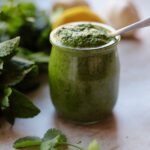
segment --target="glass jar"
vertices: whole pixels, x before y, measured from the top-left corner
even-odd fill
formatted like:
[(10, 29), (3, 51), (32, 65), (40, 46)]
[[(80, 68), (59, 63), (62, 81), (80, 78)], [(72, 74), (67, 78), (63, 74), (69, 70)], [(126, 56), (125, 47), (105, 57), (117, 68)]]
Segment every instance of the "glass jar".
[[(99, 121), (107, 117), (111, 113), (114, 106), (116, 102), (118, 93), (119, 75), (119, 61), (117, 51), (117, 44), (120, 39), (120, 35), (116, 37), (116, 42), (112, 41), (102, 46), (93, 48), (75, 48), (63, 46), (56, 42), (54, 38), (54, 33), (58, 30), (56, 29), (51, 33), (50, 38), (52, 45), (52, 49), (49, 64), (49, 77), (50, 95), (53, 103), (58, 114), (63, 117), (74, 122), (85, 124), (94, 123)], [(92, 23), (92, 24), (103, 27), (111, 31), (115, 30), (114, 29), (106, 25), (101, 24), (97, 23)]]

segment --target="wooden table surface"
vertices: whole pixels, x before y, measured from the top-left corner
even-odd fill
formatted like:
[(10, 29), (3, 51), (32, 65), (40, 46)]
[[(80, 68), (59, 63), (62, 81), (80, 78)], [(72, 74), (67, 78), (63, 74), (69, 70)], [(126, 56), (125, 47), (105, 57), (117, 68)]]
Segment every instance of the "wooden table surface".
[[(138, 33), (138, 39), (129, 41), (121, 41), (119, 47), (119, 52), (121, 68), (120, 87), (118, 101), (115, 107), (112, 115), (106, 120), (98, 124), (87, 126), (74, 125), (60, 118), (58, 118), (51, 103), (49, 95), (49, 91), (47, 82), (43, 83), (40, 88), (35, 91), (30, 95), (33, 99), (35, 104), (41, 109), (41, 113), (36, 117), (32, 119), (16, 119), (15, 125), (12, 127), (6, 122), (2, 120), (0, 122), (0, 150), (13, 150), (12, 144), (17, 138), (29, 135), (41, 136), (45, 133), (47, 129), (54, 127), (62, 130), (69, 137), (70, 141), (76, 142), (80, 140), (82, 141), (82, 145), (86, 147), (89, 141), (96, 139), (101, 145), (103, 150), (150, 150), (150, 28), (145, 28)], [(140, 11), (142, 18), (150, 15), (150, 0), (134, 0), (138, 7)], [(93, 5), (98, 11), (99, 7), (96, 5), (96, 0), (93, 0)]]

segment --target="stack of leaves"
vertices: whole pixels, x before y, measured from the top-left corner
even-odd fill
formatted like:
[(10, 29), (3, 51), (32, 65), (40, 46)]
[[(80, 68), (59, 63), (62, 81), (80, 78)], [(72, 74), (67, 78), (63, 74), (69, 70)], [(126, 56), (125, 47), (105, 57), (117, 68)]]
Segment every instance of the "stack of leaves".
[[(28, 148), (34, 148), (32, 147), (42, 150), (67, 150), (68, 148), (68, 146), (70, 146), (80, 150), (84, 150), (85, 149), (77, 145), (71, 144), (69, 143), (67, 138), (66, 135), (61, 132), (61, 131), (54, 128), (53, 129), (49, 129), (45, 134), (43, 138), (36, 137), (30, 136), (29, 136), (22, 138), (18, 139), (13, 145), (13, 147), (17, 149)], [(94, 139), (89, 145), (88, 148), (88, 150), (101, 150), (100, 146), (98, 144)]]
[(35, 75), (38, 73), (38, 69), (37, 64), (36, 66), (34, 62), (24, 59), (14, 56), (16, 55), (18, 51), (17, 47), (18, 47), (20, 41), (20, 37), (16, 37), (16, 38), (0, 43), (0, 115), (4, 117), (12, 124), (13, 124), (16, 117), (21, 118), (27, 118), (32, 117), (38, 114), (40, 111), (29, 99), (29, 98), (15, 89), (15, 86), (25, 78), (28, 73)]
[(34, 3), (23, 1), (20, 2), (15, 0), (5, 0), (2, 5), (0, 9), (0, 41), (4, 41), (12, 38), (16, 36), (20, 36), (21, 38), (20, 46), (29, 50), (33, 52), (44, 51), (49, 51), (50, 49), (49, 34), (51, 29), (50, 26), (49, 18), (46, 14), (45, 11), (40, 10), (36, 7)]
[[(50, 25), (49, 18), (44, 11), (37, 8), (34, 3), (22, 1), (20, 2), (16, 0), (7, 0), (3, 1), (0, 7), (0, 42), (11, 39), (12, 38), (18, 36), (22, 37), (21, 38), (20, 44), (19, 51), (17, 54), (18, 56), (32, 61), (36, 63), (39, 67), (39, 74), (47, 73), (47, 69), (49, 58), (50, 48), (51, 50), (51, 45), (49, 41), (49, 36), (51, 29)], [(32, 76), (28, 76), (18, 87), (20, 91), (29, 90), (34, 87), (41, 81), (36, 78), (32, 78)]]

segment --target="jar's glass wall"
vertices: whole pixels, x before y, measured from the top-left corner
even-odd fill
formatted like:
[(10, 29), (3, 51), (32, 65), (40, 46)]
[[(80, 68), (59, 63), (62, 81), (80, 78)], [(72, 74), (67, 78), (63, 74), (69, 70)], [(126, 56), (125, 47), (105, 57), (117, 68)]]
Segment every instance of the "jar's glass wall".
[(49, 77), (50, 93), (52, 101), (55, 107), (58, 114), (70, 120), (75, 122), (86, 123), (96, 122), (103, 119), (111, 113), (114, 106), (116, 102), (118, 93), (119, 71), (119, 61), (117, 53), (117, 46), (113, 45), (105, 48), (106, 52), (102, 52), (101, 53), (102, 49), (98, 49), (93, 53), (89, 50), (82, 52), (76, 51), (70, 48), (70, 52), (64, 48), (53, 44), (53, 48), (51, 54), (49, 65)]

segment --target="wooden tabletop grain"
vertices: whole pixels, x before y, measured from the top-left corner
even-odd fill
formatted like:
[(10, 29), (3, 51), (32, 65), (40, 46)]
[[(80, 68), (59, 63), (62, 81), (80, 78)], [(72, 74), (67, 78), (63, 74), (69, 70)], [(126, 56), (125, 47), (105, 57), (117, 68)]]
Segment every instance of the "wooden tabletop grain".
[[(6, 122), (1, 119), (0, 122), (0, 150), (13, 150), (12, 144), (17, 138), (29, 135), (40, 136), (44, 134), (47, 129), (54, 127), (62, 130), (69, 137), (70, 141), (75, 142), (82, 141), (81, 145), (86, 146), (92, 139), (96, 139), (101, 144), (102, 150), (150, 150), (150, 28), (146, 28), (138, 32), (137, 39), (135, 40), (121, 40), (119, 47), (119, 54), (121, 67), (120, 86), (119, 95), (117, 103), (114, 109), (113, 114), (109, 118), (104, 121), (94, 125), (86, 126), (76, 125), (62, 119), (57, 116), (53, 107), (50, 100), (49, 93), (48, 83), (46, 82), (42, 84), (40, 88), (35, 91), (29, 95), (33, 98), (33, 102), (41, 109), (41, 113), (36, 117), (32, 119), (17, 119), (14, 126), (12, 127)], [(142, 18), (150, 16), (150, 0), (134, 0), (137, 6), (140, 11)], [(93, 9), (98, 10), (100, 6), (94, 4), (101, 2), (93, 0), (92, 4), (95, 8)]]

